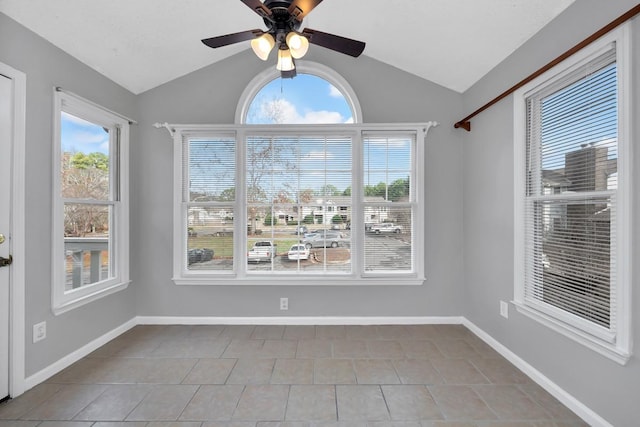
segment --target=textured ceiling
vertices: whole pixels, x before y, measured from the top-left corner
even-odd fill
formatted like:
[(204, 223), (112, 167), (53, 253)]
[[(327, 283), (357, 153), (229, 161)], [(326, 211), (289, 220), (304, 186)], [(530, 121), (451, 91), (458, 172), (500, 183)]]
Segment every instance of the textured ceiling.
[[(68, 53), (134, 93), (140, 93), (249, 48), (249, 41), (214, 50), (202, 45), (200, 39), (255, 28), (266, 29), (260, 17), (238, 0), (0, 0), (0, 12), (4, 13)], [(307, 27), (364, 41), (368, 43), (363, 54), (456, 91), (463, 92), (509, 55), (575, 0), (324, 0), (306, 18), (301, 28)], [(312, 45), (310, 49), (323, 49)]]

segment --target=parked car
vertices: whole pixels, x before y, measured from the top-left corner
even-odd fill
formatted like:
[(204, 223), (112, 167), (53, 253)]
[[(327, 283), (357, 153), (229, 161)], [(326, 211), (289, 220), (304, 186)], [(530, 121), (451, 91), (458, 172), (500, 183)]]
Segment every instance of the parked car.
[(310, 250), (303, 244), (294, 244), (289, 250), (287, 255), (289, 260), (293, 261), (300, 260), (305, 260), (309, 259), (310, 254)]
[(213, 257), (214, 253), (213, 249), (204, 248), (200, 249), (201, 248), (196, 248), (188, 250), (188, 264), (190, 265), (194, 263), (210, 261)]
[(271, 261), (276, 255), (276, 244), (270, 241), (257, 241), (251, 249), (247, 253), (247, 258), (248, 262), (252, 262)]
[(370, 231), (376, 233), (374, 234), (391, 233), (401, 233), (402, 231), (402, 226), (392, 223), (379, 223), (381, 224), (376, 224), (372, 226)]
[(306, 234), (302, 242), (308, 249), (319, 247), (320, 248), (328, 247), (335, 248), (340, 245), (344, 238), (342, 233), (336, 231), (326, 230), (322, 230), (312, 233)]

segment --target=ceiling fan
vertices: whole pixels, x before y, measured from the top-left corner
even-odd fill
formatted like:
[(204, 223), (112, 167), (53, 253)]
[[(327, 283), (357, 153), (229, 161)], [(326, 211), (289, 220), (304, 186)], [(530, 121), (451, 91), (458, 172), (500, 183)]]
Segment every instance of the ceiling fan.
[(285, 78), (291, 78), (296, 75), (294, 59), (302, 58), (306, 53), (310, 43), (320, 46), (357, 58), (363, 51), (366, 46), (363, 42), (308, 28), (301, 31), (299, 29), (305, 16), (323, 1), (321, 0), (260, 0), (240, 0), (262, 18), (268, 29), (264, 31), (260, 29), (254, 29), (205, 39), (201, 41), (212, 49), (249, 40), (254, 51), (260, 59), (266, 60), (271, 50), (277, 46), (278, 57), (277, 68)]

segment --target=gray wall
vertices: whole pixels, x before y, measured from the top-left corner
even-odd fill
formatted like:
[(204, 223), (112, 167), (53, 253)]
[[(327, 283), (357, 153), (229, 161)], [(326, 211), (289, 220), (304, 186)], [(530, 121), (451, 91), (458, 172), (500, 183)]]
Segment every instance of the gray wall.
[(139, 140), (132, 148), (132, 162), (135, 166), (132, 175), (132, 264), (138, 299), (137, 314), (147, 316), (280, 316), (279, 297), (289, 297), (290, 306), (287, 316), (458, 316), (462, 313), (462, 181), (460, 136), (450, 125), (461, 112), (461, 95), (364, 56), (354, 59), (313, 46), (305, 59), (321, 63), (334, 69), (351, 84), (360, 101), (365, 122), (399, 122), (436, 120), (443, 125), (431, 129), (427, 138), (426, 163), (426, 254), (418, 255), (425, 264), (428, 280), (424, 286), (368, 287), (234, 286), (232, 281), (228, 286), (175, 286), (171, 280), (172, 234), (172, 143), (168, 131), (151, 127), (154, 122), (185, 123), (233, 123), (236, 106), (245, 87), (260, 71), (275, 65), (263, 63), (249, 50), (142, 94), (139, 100)]
[[(26, 145), (26, 238), (27, 263), (26, 280), (26, 314), (25, 318), (26, 334), (26, 377), (31, 375), (134, 317), (135, 313), (135, 291), (129, 289), (59, 316), (53, 316), (51, 309), (51, 219), (52, 205), (51, 186), (52, 166), (53, 86), (60, 86), (111, 109), (130, 116), (136, 116), (136, 100), (135, 96), (89, 68), (7, 17), (0, 13), (0, 61), (25, 73), (27, 78)], [(32, 345), (32, 324), (47, 321), (47, 339)], [(137, 130), (133, 129), (132, 143), (135, 144)]]
[[(472, 132), (462, 131), (464, 162), (465, 316), (568, 392), (615, 426), (638, 425), (638, 397), (640, 393), (640, 364), (637, 356), (633, 356), (626, 366), (622, 366), (576, 343), (517, 313), (512, 305), (509, 320), (499, 317), (499, 300), (513, 300), (513, 291), (513, 98), (509, 97), (472, 120)], [(576, 2), (548, 26), (464, 94), (465, 111), (472, 111), (634, 6), (635, 0), (604, 2), (593, 0), (581, 0)], [(634, 21), (633, 117), (638, 118), (640, 94), (640, 19)], [(640, 221), (638, 196), (634, 205), (633, 234), (638, 243)], [(634, 188), (640, 184), (640, 156), (635, 155), (634, 166)], [(633, 338), (640, 343), (640, 316), (633, 316)], [(640, 128), (634, 119), (635, 128), (632, 143), (637, 153)], [(640, 305), (640, 292), (634, 292), (632, 307)], [(636, 249), (633, 259), (633, 266), (640, 266), (640, 257)], [(638, 277), (636, 268), (632, 286), (637, 290)]]

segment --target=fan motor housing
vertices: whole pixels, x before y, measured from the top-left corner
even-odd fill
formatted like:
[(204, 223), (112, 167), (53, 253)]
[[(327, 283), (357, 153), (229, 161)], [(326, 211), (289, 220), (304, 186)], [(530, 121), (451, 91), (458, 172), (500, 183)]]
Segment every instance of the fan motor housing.
[(271, 33), (277, 41), (284, 42), (284, 39), (289, 32), (298, 30), (301, 25), (301, 21), (298, 21), (288, 10), (291, 4), (291, 0), (287, 1), (277, 0), (265, 0), (264, 5), (271, 10), (272, 15), (263, 19), (265, 24), (269, 29), (269, 33)]

